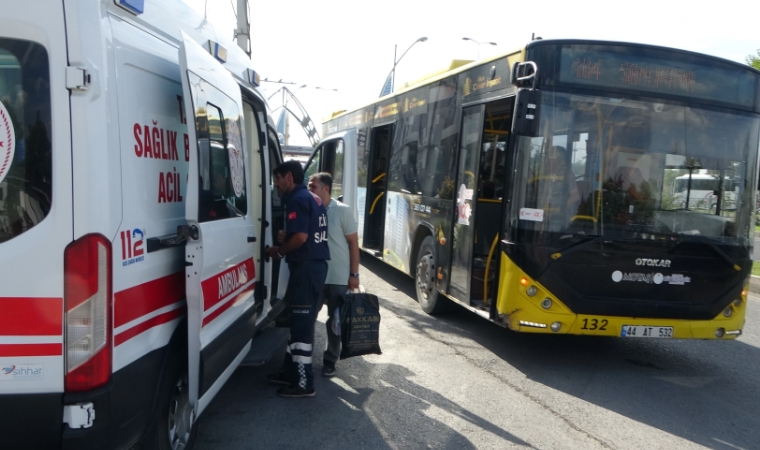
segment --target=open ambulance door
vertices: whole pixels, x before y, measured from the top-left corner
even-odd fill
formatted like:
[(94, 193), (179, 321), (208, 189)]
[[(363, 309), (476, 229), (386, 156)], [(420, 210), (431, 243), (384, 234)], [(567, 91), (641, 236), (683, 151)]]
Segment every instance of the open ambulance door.
[(243, 145), (243, 106), (240, 88), (226, 69), (184, 32), (179, 57), (189, 135), (189, 161), (186, 203), (186, 224), (179, 234), (186, 239), (185, 273), (188, 326), (188, 371), (189, 399), (194, 411), (193, 421), (199, 416), (250, 349), (256, 318), (254, 291), (255, 272), (254, 247), (255, 242), (248, 157)]

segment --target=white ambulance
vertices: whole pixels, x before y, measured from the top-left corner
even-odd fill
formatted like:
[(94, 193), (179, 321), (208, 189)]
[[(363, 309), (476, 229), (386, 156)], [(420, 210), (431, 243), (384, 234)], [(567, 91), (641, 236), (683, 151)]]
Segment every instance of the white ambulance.
[(0, 448), (36, 449), (63, 448), (191, 448), (199, 416), (240, 363), (266, 336), (280, 302), (269, 301), (278, 274), (262, 250), (274, 237), (270, 169), (281, 161), (280, 151), (249, 56), (179, 0), (0, 0)]

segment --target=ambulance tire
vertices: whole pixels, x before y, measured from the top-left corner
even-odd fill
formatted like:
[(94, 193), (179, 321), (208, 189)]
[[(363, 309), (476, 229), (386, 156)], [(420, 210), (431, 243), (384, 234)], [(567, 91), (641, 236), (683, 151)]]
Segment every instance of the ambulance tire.
[(448, 312), (452, 303), (438, 293), (436, 286), (437, 268), (437, 251), (434, 238), (428, 235), (421, 243), (417, 256), (417, 262), (415, 276), (415, 282), (417, 298), (418, 302), (423, 310), (430, 315), (435, 315)]
[(197, 424), (193, 417), (193, 424), (184, 419), (191, 407), (189, 403), (189, 391), (187, 371), (187, 358), (176, 356), (170, 359), (167, 373), (160, 391), (155, 420), (155, 434), (151, 440), (154, 444), (153, 448), (160, 450), (191, 450), (195, 443), (197, 435)]

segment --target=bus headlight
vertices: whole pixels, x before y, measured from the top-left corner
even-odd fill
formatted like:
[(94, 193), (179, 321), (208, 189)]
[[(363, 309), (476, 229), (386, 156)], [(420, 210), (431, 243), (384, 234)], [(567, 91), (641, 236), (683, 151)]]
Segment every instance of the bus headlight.
[(560, 331), (562, 324), (559, 322), (553, 322), (550, 326), (550, 327), (553, 332), (557, 332)]
[(732, 315), (732, 309), (729, 305), (723, 312), (723, 315), (726, 317), (731, 317)]
[(742, 303), (742, 298), (738, 298), (732, 303), (737, 307), (739, 307)]
[(723, 328), (719, 328), (715, 330), (715, 335), (717, 338), (721, 338), (723, 337), (725, 333), (725, 329)]
[(542, 300), (541, 305), (544, 309), (548, 309), (551, 308), (552, 304), (552, 300), (548, 298), (546, 298)]
[(526, 294), (531, 297), (536, 295), (537, 291), (537, 289), (536, 287), (532, 285), (533, 286), (528, 287), (527, 291), (526, 289)]

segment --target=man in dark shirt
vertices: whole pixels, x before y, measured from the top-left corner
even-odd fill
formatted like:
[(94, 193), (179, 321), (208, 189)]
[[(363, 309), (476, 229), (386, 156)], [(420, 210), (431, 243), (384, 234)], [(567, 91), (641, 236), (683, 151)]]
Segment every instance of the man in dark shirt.
[(282, 369), (277, 373), (267, 376), (271, 383), (287, 385), (277, 391), (278, 395), (285, 397), (313, 397), (316, 393), (313, 385), (312, 356), (314, 333), (314, 325), (318, 311), (318, 303), (327, 274), (327, 262), (330, 258), (327, 239), (327, 213), (322, 201), (319, 197), (311, 193), (304, 184), (304, 172), (299, 162), (291, 160), (279, 165), (274, 171), (274, 185), (286, 203), (285, 238), (281, 245), (267, 248), (268, 255), (274, 258), (285, 258), (290, 272), (287, 288), (284, 300), (291, 310), (290, 336)]

